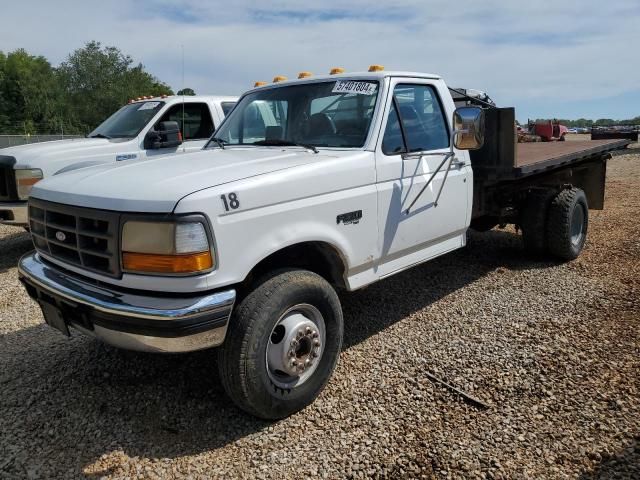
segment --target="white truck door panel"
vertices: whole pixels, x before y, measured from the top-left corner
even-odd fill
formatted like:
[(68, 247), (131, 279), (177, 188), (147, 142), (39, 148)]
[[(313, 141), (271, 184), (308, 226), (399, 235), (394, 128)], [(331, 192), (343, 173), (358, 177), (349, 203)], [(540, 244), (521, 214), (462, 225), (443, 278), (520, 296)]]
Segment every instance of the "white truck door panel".
[[(396, 80), (391, 84), (389, 103), (376, 153), (379, 224), (379, 275), (383, 276), (449, 250), (462, 246), (467, 222), (468, 195), (471, 176), (467, 152), (458, 152), (447, 172), (449, 160), (441, 168), (408, 213), (408, 208), (438, 168), (448, 151), (449, 131), (446, 111), (441, 105), (435, 87), (426, 82), (408, 82), (404, 80)], [(401, 150), (419, 148), (420, 153), (404, 155)], [(442, 191), (436, 207), (435, 202), (438, 192), (443, 185)], [(416, 140), (422, 140), (422, 145), (416, 144)]]

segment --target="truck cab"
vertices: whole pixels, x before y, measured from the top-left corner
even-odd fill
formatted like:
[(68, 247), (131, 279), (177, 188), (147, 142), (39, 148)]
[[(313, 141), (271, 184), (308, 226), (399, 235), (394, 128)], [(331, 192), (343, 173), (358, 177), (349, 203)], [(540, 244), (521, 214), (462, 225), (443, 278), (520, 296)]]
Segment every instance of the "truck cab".
[[(66, 335), (76, 330), (122, 348), (158, 352), (181, 352), (217, 347), (220, 379), (229, 397), (242, 409), (261, 418), (278, 419), (304, 408), (322, 391), (334, 369), (341, 350), (344, 320), (337, 291), (352, 291), (464, 246), (472, 218), (489, 228), (500, 223), (524, 224), (525, 245), (570, 260), (579, 254), (586, 239), (587, 197), (572, 181), (585, 188), (594, 205), (604, 199), (604, 154), (620, 145), (604, 144), (565, 148), (557, 158), (552, 150), (529, 149), (517, 160), (513, 109), (484, 110), (471, 106), (456, 107), (443, 78), (431, 74), (385, 71), (373, 65), (367, 73), (336, 73), (315, 77), (303, 72), (296, 81), (276, 80), (246, 92), (202, 150), (176, 158), (159, 158), (150, 169), (141, 162), (119, 162), (76, 170), (35, 184), (29, 202), (29, 224), (36, 251), (21, 258), (18, 272), (28, 294), (40, 304), (46, 322)], [(491, 122), (485, 139), (485, 117)]]
[[(27, 201), (32, 185), (43, 178), (76, 169), (106, 163), (139, 161), (179, 153), (186, 153), (201, 149), (212, 133), (235, 104), (237, 97), (213, 96), (164, 96), (133, 99), (108, 118), (85, 138), (53, 141), (7, 148), (0, 150), (0, 223), (27, 227)], [(177, 122), (173, 127), (180, 131), (171, 142), (161, 142), (159, 137), (168, 132), (160, 130), (161, 126), (171, 126), (164, 122)]]

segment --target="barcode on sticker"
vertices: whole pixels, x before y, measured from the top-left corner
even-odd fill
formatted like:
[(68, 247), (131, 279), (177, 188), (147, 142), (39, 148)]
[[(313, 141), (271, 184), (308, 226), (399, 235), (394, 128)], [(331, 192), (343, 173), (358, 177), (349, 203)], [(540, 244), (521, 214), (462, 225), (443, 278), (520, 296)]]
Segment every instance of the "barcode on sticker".
[(355, 81), (337, 81), (331, 93), (350, 93), (367, 95), (371, 95), (375, 93), (377, 88), (377, 83)]

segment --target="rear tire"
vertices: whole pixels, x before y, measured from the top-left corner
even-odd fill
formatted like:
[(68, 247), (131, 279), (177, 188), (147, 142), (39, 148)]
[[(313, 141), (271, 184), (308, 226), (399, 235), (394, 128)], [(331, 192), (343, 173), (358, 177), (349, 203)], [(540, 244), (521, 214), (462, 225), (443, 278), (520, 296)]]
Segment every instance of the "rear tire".
[(524, 203), (520, 225), (522, 229), (522, 237), (525, 250), (529, 253), (535, 255), (540, 255), (547, 252), (546, 231), (546, 226), (549, 208), (556, 193), (555, 191), (546, 189), (530, 190)]
[(588, 227), (588, 206), (585, 192), (575, 187), (563, 190), (557, 194), (550, 205), (546, 231), (548, 249), (551, 254), (564, 260), (572, 260), (578, 257), (585, 245)]
[(221, 382), (227, 394), (238, 407), (255, 416), (270, 420), (284, 418), (302, 409), (314, 401), (325, 386), (335, 368), (341, 350), (343, 334), (343, 316), (338, 296), (329, 283), (317, 274), (304, 270), (281, 270), (271, 274), (258, 283), (236, 308), (230, 322), (225, 343), (219, 348), (218, 355)]

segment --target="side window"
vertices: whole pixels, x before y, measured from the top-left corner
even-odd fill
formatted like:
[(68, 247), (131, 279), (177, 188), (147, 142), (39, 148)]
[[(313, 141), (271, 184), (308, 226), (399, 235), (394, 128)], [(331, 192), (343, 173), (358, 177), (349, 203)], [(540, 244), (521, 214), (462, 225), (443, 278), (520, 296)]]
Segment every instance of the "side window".
[(401, 121), (405, 138), (407, 151), (425, 151), (449, 147), (449, 135), (443, 111), (438, 98), (433, 88), (427, 85), (416, 85), (398, 84), (394, 90), (394, 97), (399, 109), (398, 115)]
[(406, 151), (399, 119), (395, 106), (395, 102), (392, 102), (382, 143), (382, 152), (387, 155), (392, 155), (397, 153), (401, 153)]
[(232, 110), (236, 103), (237, 102), (222, 102), (221, 105), (222, 110), (224, 115), (227, 116), (231, 110)]
[(158, 123), (165, 121), (176, 121), (180, 127), (184, 141), (209, 138), (213, 132), (214, 127), (209, 107), (203, 103), (185, 103), (183, 112), (183, 104), (178, 104), (171, 107), (161, 118)]

